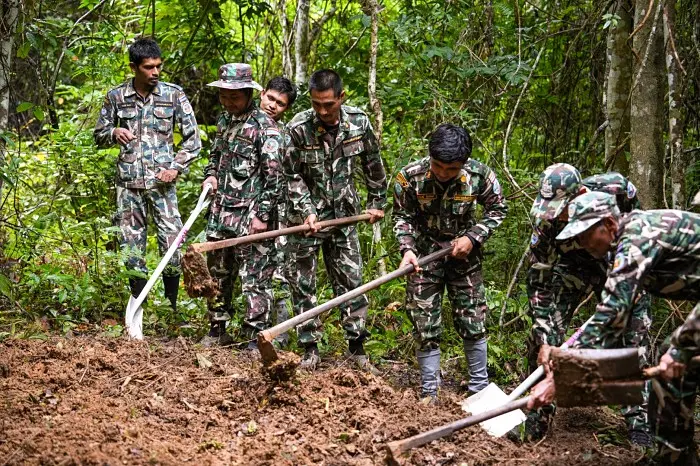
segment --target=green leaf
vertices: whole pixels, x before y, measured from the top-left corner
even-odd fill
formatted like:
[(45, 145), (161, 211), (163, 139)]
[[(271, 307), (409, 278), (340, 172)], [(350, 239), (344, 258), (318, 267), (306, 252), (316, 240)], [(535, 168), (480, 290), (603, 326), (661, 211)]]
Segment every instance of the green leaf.
[(5, 296), (11, 299), (12, 291), (12, 283), (9, 278), (2, 274), (0, 274), (0, 293), (1, 293)]
[(18, 49), (16, 54), (17, 58), (23, 59), (27, 58), (28, 55), (31, 48), (31, 43), (29, 42), (24, 42)]
[(40, 107), (34, 107), (33, 109), (33, 113), (36, 119), (40, 121), (43, 121), (45, 117), (45, 115), (43, 109)]
[(32, 108), (34, 105), (33, 103), (24, 101), (17, 106), (16, 111), (20, 113), (28, 110)]

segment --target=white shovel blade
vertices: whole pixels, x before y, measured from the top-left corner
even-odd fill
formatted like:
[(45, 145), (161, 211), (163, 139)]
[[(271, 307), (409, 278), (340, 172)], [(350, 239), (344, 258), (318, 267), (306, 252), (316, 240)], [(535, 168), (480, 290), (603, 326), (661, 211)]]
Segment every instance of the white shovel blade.
[[(467, 412), (473, 415), (496, 408), (510, 401), (507, 395), (494, 383), (490, 383), (485, 389), (476, 394), (469, 397), (461, 403), (462, 409)], [(526, 417), (522, 410), (515, 410), (492, 419), (486, 420), (479, 424), (486, 432), (495, 437), (500, 437), (504, 435), (513, 428), (525, 421)]]
[(125, 318), (125, 322), (127, 329), (130, 338), (139, 340), (143, 340), (142, 326), (143, 310), (141, 306), (135, 308), (134, 304), (136, 300), (131, 295), (127, 305)]

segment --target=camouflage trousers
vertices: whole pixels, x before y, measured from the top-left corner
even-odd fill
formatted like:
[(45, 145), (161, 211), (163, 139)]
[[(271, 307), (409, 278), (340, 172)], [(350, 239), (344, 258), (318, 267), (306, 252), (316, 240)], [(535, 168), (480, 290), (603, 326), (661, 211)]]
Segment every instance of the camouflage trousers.
[[(157, 228), (157, 240), (160, 252), (164, 254), (176, 238), (179, 232), (183, 227), (179, 212), (175, 184), (158, 185), (151, 189), (133, 189), (117, 186), (117, 212), (114, 218), (114, 224), (120, 228), (120, 245), (122, 249), (127, 251), (126, 265), (128, 269), (139, 271), (147, 275), (148, 271), (144, 257), (147, 243), (147, 215), (149, 211)], [(176, 276), (181, 274), (181, 253), (178, 249), (170, 260), (164, 271), (164, 276)]]
[(251, 339), (255, 338), (258, 332), (270, 327), (273, 297), (272, 278), (276, 266), (274, 242), (270, 240), (265, 242), (244, 245), (210, 251), (207, 256), (207, 260), (209, 271), (213, 279), (217, 281), (219, 288), (219, 295), (208, 303), (210, 321), (228, 321), (233, 312), (232, 303), (233, 289), (236, 277), (240, 277), (242, 292), (245, 300), (246, 312), (242, 328), (244, 338)]
[[(649, 417), (652, 434), (656, 437), (658, 450), (656, 460), (665, 464), (672, 463), (679, 464), (692, 464), (691, 458), (698, 455), (694, 439), (694, 416), (698, 382), (700, 381), (700, 371), (696, 368), (687, 371), (683, 377), (669, 381), (657, 378), (651, 380), (651, 391), (649, 401)], [(662, 346), (659, 354), (664, 354), (668, 348), (668, 344)]]
[[(575, 275), (570, 269), (564, 271), (555, 269), (551, 282), (551, 296), (538, 302), (536, 294), (531, 292), (531, 281), (536, 271), (528, 271), (528, 293), (533, 324), (528, 341), (528, 362), (531, 372), (537, 368), (537, 357), (542, 344), (558, 346), (564, 343), (567, 331), (576, 308), (592, 290), (599, 299), (606, 276), (606, 272), (599, 268), (586, 268), (580, 267)], [(648, 333), (651, 325), (650, 308), (650, 297), (645, 293), (640, 296), (622, 329), (614, 339), (607, 339), (604, 345), (596, 345), (595, 348), (645, 347), (643, 354), (643, 365), (648, 366), (649, 342)], [(629, 406), (621, 409), (629, 430), (648, 431), (647, 401), (649, 393), (646, 385), (643, 395), (645, 402), (640, 406)], [(538, 422), (549, 424), (555, 412), (554, 404), (539, 408), (536, 412), (527, 415)], [(593, 321), (584, 332), (591, 332)]]
[(453, 319), (456, 330), (463, 340), (477, 340), (484, 336), (486, 331), (485, 322), (487, 307), (481, 269), (481, 258), (475, 257), (468, 260), (451, 258), (435, 261), (424, 266), (421, 272), (409, 275), (406, 288), (406, 308), (414, 328), (414, 335), (421, 351), (439, 348), (440, 340), (443, 331), (442, 318), (442, 306), (443, 294), (446, 289), (452, 307)]
[[(358, 235), (355, 225), (316, 234), (310, 237), (300, 236), (290, 237), (287, 259), (290, 268), (291, 278), (290, 282), (295, 314), (297, 315), (317, 306), (317, 297), (316, 273), (319, 248), (323, 253), (323, 257), (329, 279), (335, 296), (341, 295), (362, 285), (362, 260)], [(363, 340), (368, 336), (365, 326), (368, 308), (367, 296), (362, 295), (339, 306), (341, 314), (341, 322), (348, 341)], [(320, 341), (323, 333), (321, 320), (317, 317), (300, 325), (297, 330), (299, 342), (304, 345)]]

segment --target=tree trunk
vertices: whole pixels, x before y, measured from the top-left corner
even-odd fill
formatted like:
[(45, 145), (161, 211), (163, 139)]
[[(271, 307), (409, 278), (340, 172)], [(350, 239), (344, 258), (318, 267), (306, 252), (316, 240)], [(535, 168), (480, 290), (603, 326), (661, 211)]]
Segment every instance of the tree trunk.
[(665, 126), (663, 104), (665, 93), (665, 83), (663, 53), (663, 35), (660, 29), (661, 2), (657, 1), (653, 6), (656, 11), (651, 11), (647, 15), (648, 0), (635, 0), (635, 32), (633, 39), (633, 47), (638, 58), (635, 62), (635, 78), (631, 92), (631, 115), (630, 119), (631, 129), (630, 147), (631, 153), (630, 178), (637, 187), (640, 201), (645, 209), (659, 208), (664, 206), (663, 192), (664, 166), (663, 130)]
[[(369, 15), (371, 20), (370, 51), (370, 61), (368, 83), (368, 92), (370, 103), (375, 119), (374, 129), (379, 144), (381, 148), (383, 129), (383, 113), (380, 101), (377, 96), (376, 78), (377, 74), (378, 36), (378, 16), (380, 7), (377, 0), (367, 0), (365, 4), (365, 14)], [(383, 256), (385, 252), (382, 245), (381, 222), (378, 222), (373, 225), (373, 241), (377, 248), (377, 252), (382, 256), (378, 261), (378, 276), (386, 275), (386, 264)]]
[(298, 86), (307, 86), (308, 66), (309, 36), (309, 26), (310, 0), (298, 0), (296, 15), (295, 46), (295, 73), (294, 77), (295, 81)]
[[(19, 14), (19, 0), (9, 0), (2, 3), (0, 7), (0, 11), (2, 14), (2, 24), (0, 27), (0, 50), (2, 62), (0, 64), (0, 132), (5, 132), (9, 130), (9, 115), (11, 110), (10, 91), (10, 86), (12, 75), (14, 37), (17, 25)], [(6, 150), (4, 139), (0, 139), (0, 167), (4, 166), (6, 162)], [(3, 182), (0, 177), (0, 193), (2, 192)]]
[(286, 0), (280, 0), (278, 9), (280, 17), (282, 44), (281, 43), (282, 51), (282, 60), (284, 77), (293, 78), (294, 66), (291, 57), (291, 43), (292, 37), (290, 33), (289, 20), (287, 14), (287, 7)]
[(627, 42), (628, 37), (632, 31), (632, 0), (616, 0), (610, 11), (620, 17), (616, 26), (611, 25), (608, 30), (607, 47), (608, 73), (606, 99), (606, 109), (608, 124), (605, 131), (605, 153), (606, 167), (610, 167), (626, 176), (629, 172), (629, 162), (626, 157), (629, 147), (630, 113), (628, 104), (632, 79), (632, 54)]
[(686, 209), (686, 173), (689, 163), (688, 156), (684, 154), (682, 141), (683, 127), (683, 122), (680, 104), (682, 100), (682, 91), (683, 87), (679, 85), (680, 73), (674, 35), (676, 20), (675, 8), (677, 0), (667, 0), (664, 9), (664, 31), (665, 55), (668, 89), (669, 144), (670, 160), (671, 195), (672, 209)]

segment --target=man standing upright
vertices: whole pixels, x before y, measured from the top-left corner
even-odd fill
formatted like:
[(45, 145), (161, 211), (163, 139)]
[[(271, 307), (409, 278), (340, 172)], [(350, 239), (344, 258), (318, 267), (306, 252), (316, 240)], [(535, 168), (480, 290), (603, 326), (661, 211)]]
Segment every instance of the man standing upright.
[[(296, 88), (289, 79), (282, 77), (275, 77), (270, 80), (265, 88), (261, 93), (260, 108), (277, 123), (285, 142), (285, 147), (289, 142), (289, 138), (286, 132), (285, 124), (281, 121), (282, 117), (295, 102), (297, 95)], [(291, 294), (289, 283), (290, 272), (285, 253), (288, 246), (287, 236), (281, 236), (275, 239), (276, 257), (277, 263), (273, 277), (274, 307), (276, 314), (276, 322), (280, 323), (289, 319)], [(280, 201), (272, 221), (273, 229), (287, 228), (286, 213), (286, 183), (282, 183)], [(287, 346), (289, 333), (285, 332), (274, 339), (281, 346)]]
[[(282, 180), (281, 163), (282, 137), (276, 124), (268, 115), (257, 107), (253, 99), (253, 89), (262, 90), (261, 86), (253, 80), (250, 64), (232, 63), (219, 67), (219, 80), (208, 84), (219, 89), (219, 99), (224, 109), (217, 122), (217, 133), (205, 173), (204, 184), (211, 183), (216, 194), (210, 209), (206, 237), (212, 241), (258, 233), (267, 231), (279, 199)], [(206, 346), (232, 344), (232, 338), (226, 331), (226, 323), (232, 315), (232, 292), (236, 276), (240, 276), (242, 289), (246, 304), (246, 313), (243, 325), (243, 335), (250, 340), (249, 348), (255, 348), (254, 338), (259, 331), (269, 327), (273, 296), (271, 279), (276, 265), (274, 241), (267, 241), (211, 251), (207, 257), (210, 274), (218, 282), (219, 296), (209, 302), (210, 332), (201, 342)]]
[[(180, 174), (184, 174), (201, 149), (199, 133), (193, 109), (182, 89), (176, 85), (158, 81), (162, 65), (161, 52), (156, 42), (150, 39), (138, 39), (129, 48), (130, 67), (135, 76), (107, 93), (94, 132), (94, 137), (98, 147), (108, 147), (116, 143), (121, 146), (117, 166), (117, 212), (114, 220), (121, 230), (120, 241), (122, 249), (128, 249), (127, 268), (144, 274), (148, 273), (144, 258), (147, 236), (147, 211), (151, 213), (157, 228), (157, 237), (161, 255), (170, 246), (182, 228), (176, 192), (176, 179)], [(175, 313), (179, 285), (181, 255), (178, 250), (172, 257), (163, 274), (165, 294)], [(146, 284), (146, 278), (130, 278), (131, 295), (137, 297)], [(177, 125), (182, 137), (181, 148), (176, 153), (173, 149), (173, 131)]]
[[(493, 171), (485, 165), (471, 158), (472, 145), (470, 136), (465, 129), (451, 124), (443, 124), (436, 128), (430, 138), (429, 156), (408, 165), (398, 173), (394, 186), (394, 229), (403, 257), (400, 267), (413, 263), (417, 271), (409, 276), (406, 288), (406, 305), (418, 345), (416, 354), (421, 374), (421, 398), (431, 403), (437, 398), (440, 381), (440, 341), (442, 333), (442, 301), (445, 288), (451, 302), (456, 330), (462, 339), (469, 368), (468, 390), (474, 394), (488, 386), (487, 363), (487, 345), (485, 321), (487, 306), (482, 276), (482, 246), (507, 215), (507, 209), (500, 185)], [(451, 244), (453, 248), (451, 257), (443, 261), (436, 261), (420, 269), (416, 258), (430, 254)], [(479, 221), (476, 217), (477, 204), (483, 206), (483, 217)]]
[[(285, 156), (285, 173), (287, 177), (290, 210), (287, 215), (291, 223), (305, 223), (311, 227), (311, 235), (306, 237), (291, 237), (288, 262), (295, 268), (292, 283), (293, 301), (297, 314), (316, 306), (316, 271), (319, 249), (323, 249), (323, 255), (329, 277), (336, 297), (362, 285), (362, 260), (356, 226), (349, 226), (329, 231), (318, 231), (317, 221), (360, 214), (360, 201), (353, 178), (357, 157), (360, 162), (368, 192), (366, 207), (373, 223), (383, 218), (386, 199), (386, 177), (376, 138), (367, 115), (357, 108), (343, 105), (345, 94), (340, 76), (334, 70), (318, 70), (310, 77), (309, 88), (313, 108), (296, 115), (287, 127), (291, 140)], [(342, 323), (349, 345), (350, 356), (358, 366), (372, 370), (362, 345), (368, 334), (365, 328), (368, 305), (367, 297), (363, 295), (341, 306)], [(308, 370), (313, 370), (320, 360), (317, 344), (323, 334), (321, 320), (317, 318), (300, 326), (299, 340), (306, 350), (301, 365)]]

